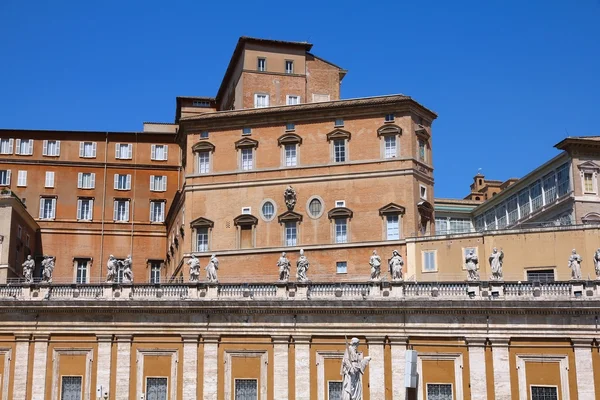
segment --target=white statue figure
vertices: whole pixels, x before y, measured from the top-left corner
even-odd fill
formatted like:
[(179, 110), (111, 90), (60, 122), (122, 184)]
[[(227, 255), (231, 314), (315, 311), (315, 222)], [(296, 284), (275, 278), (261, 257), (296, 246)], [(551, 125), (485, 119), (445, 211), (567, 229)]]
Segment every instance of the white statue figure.
[(289, 186), (285, 189), (284, 194), (284, 200), (287, 207), (289, 211), (293, 211), (294, 208), (296, 203), (297, 197), (295, 190), (290, 186)]
[(52, 276), (55, 265), (55, 257), (51, 256), (44, 256), (44, 259), (41, 264), (42, 266), (42, 281), (48, 283), (52, 283)]
[(286, 282), (289, 280), (289, 276), (291, 267), (291, 264), (289, 260), (286, 256), (286, 252), (282, 252), (281, 256), (277, 262), (277, 266), (279, 267), (279, 281), (282, 282)]
[(120, 262), (121, 265), (123, 269), (123, 283), (133, 283), (132, 261), (131, 255), (128, 255), (126, 259)]
[(597, 279), (600, 279), (600, 248), (598, 248), (595, 253), (594, 256), (594, 260), (595, 272), (597, 276), (596, 280)]
[(199, 281), (200, 271), (200, 261), (197, 259), (195, 255), (192, 255), (190, 260), (186, 263), (191, 267), (189, 267), (190, 275), (189, 281), (192, 282), (197, 282)]
[(362, 400), (362, 377), (372, 357), (363, 357), (362, 352), (358, 352), (357, 349), (359, 342), (359, 338), (352, 338), (350, 345), (347, 344), (345, 353), (342, 362), (340, 373), (343, 379), (342, 390), (342, 400)]
[(26, 283), (33, 283), (33, 274), (35, 267), (35, 262), (32, 258), (31, 255), (28, 255), (27, 258), (22, 265), (23, 269), (23, 274)]
[(118, 266), (118, 262), (114, 256), (110, 254), (107, 264), (107, 273), (106, 282), (109, 283), (113, 283), (117, 277)]
[(302, 248), (300, 251), (300, 256), (297, 262), (297, 278), (298, 282), (308, 282), (309, 280), (307, 276), (307, 272), (309, 267), (309, 262), (307, 258), (304, 254), (304, 250)]
[(582, 260), (581, 256), (577, 253), (575, 249), (573, 249), (572, 252), (571, 256), (569, 257), (568, 266), (571, 270), (571, 279), (576, 280), (580, 280), (582, 279), (581, 270), (581, 264)]
[(479, 270), (478, 263), (478, 257), (475, 255), (473, 250), (470, 250), (465, 259), (466, 267), (468, 274), (468, 281), (479, 281), (480, 279), (478, 268)]
[(389, 262), (389, 270), (393, 281), (403, 281), (403, 268), (404, 262), (401, 256), (397, 250), (393, 250), (393, 255)]
[(377, 281), (381, 280), (381, 259), (376, 250), (373, 250), (372, 255), (370, 258), (369, 264), (371, 268), (371, 281)]
[(207, 280), (211, 283), (217, 283), (218, 281), (217, 273), (219, 262), (216, 256), (216, 254), (213, 254), (207, 266), (205, 267), (207, 276)]
[(503, 274), (502, 267), (504, 254), (502, 250), (498, 251), (498, 248), (493, 248), (493, 251), (489, 258), (490, 265), (492, 274), (491, 276), (491, 280), (503, 280)]

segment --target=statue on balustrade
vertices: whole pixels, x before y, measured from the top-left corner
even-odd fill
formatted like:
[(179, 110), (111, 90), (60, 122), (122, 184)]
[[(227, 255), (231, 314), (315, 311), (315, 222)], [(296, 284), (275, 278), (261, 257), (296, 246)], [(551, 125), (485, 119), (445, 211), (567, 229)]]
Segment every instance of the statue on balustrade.
[(495, 281), (503, 280), (503, 273), (502, 269), (504, 253), (501, 248), (499, 252), (497, 248), (493, 248), (493, 251), (489, 258), (490, 265), (492, 274), (491, 276), (491, 280), (497, 280)]
[(346, 343), (346, 350), (343, 357), (340, 373), (343, 379), (342, 388), (342, 400), (362, 400), (362, 394), (363, 390), (362, 383), (362, 376), (365, 372), (366, 368), (371, 360), (371, 356), (363, 357), (363, 354), (357, 350), (360, 340), (357, 338), (352, 338), (350, 344)]
[(35, 267), (35, 262), (32, 258), (31, 255), (28, 255), (27, 258), (22, 265), (23, 269), (23, 275), (26, 283), (33, 283), (33, 274)]
[(287, 207), (289, 211), (293, 211), (294, 208), (296, 203), (297, 199), (296, 191), (290, 186), (289, 186), (285, 189), (284, 194), (284, 200)]
[(309, 267), (309, 262), (307, 258), (304, 254), (304, 250), (302, 248), (300, 251), (300, 256), (297, 262), (297, 278), (298, 282), (308, 282), (309, 280), (307, 276), (307, 272)]
[(51, 256), (44, 256), (44, 259), (41, 264), (42, 266), (42, 282), (48, 283), (52, 283), (52, 278), (53, 272), (55, 265), (55, 257)]
[(600, 248), (598, 248), (595, 253), (594, 256), (594, 260), (595, 272), (597, 276), (596, 280), (597, 279), (600, 279)]
[(218, 283), (218, 281), (217, 272), (219, 263), (218, 259), (215, 254), (213, 254), (208, 264), (205, 268), (206, 269), (207, 279), (209, 283)]
[(107, 273), (106, 282), (108, 283), (112, 283), (116, 281), (118, 270), (118, 262), (116, 258), (112, 255), (109, 255), (109, 258), (107, 264)]
[(128, 255), (127, 258), (122, 261), (119, 262), (123, 270), (123, 283), (133, 283), (132, 261), (131, 255)]
[(289, 276), (291, 267), (291, 264), (289, 260), (286, 256), (286, 252), (282, 252), (282, 254), (277, 263), (277, 265), (279, 268), (279, 281), (282, 282), (286, 282), (289, 280)]
[(371, 281), (380, 281), (381, 279), (381, 257), (378, 255), (376, 250), (373, 250), (372, 255), (370, 258), (369, 264), (371, 268)]
[(468, 275), (468, 281), (479, 281), (480, 279), (478, 261), (478, 257), (475, 255), (473, 250), (471, 249), (465, 258), (466, 268)]
[(574, 280), (580, 280), (582, 279), (581, 270), (581, 266), (582, 258), (578, 253), (577, 255), (576, 249), (573, 249), (570, 258), (569, 256), (568, 266), (571, 270), (571, 279)]
[(189, 281), (192, 282), (197, 282), (199, 281), (200, 271), (200, 262), (196, 257), (195, 255), (192, 255), (190, 259), (187, 263), (189, 266), (190, 276)]
[(392, 257), (389, 262), (389, 270), (393, 281), (403, 281), (403, 270), (404, 262), (402, 257), (397, 250), (394, 250)]

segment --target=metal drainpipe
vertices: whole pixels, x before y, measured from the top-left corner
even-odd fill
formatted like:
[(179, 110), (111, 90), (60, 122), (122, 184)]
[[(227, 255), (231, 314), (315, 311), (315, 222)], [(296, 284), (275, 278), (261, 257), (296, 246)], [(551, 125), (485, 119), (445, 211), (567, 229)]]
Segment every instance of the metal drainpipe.
[(101, 234), (101, 241), (100, 258), (99, 262), (100, 266), (99, 271), (99, 275), (100, 281), (102, 281), (103, 273), (103, 261), (104, 257), (103, 253), (104, 247), (104, 234), (105, 218), (106, 196), (107, 180), (106, 182), (107, 174), (107, 166), (108, 144), (108, 131), (105, 134), (105, 149), (104, 172), (103, 199), (102, 200), (102, 211)]

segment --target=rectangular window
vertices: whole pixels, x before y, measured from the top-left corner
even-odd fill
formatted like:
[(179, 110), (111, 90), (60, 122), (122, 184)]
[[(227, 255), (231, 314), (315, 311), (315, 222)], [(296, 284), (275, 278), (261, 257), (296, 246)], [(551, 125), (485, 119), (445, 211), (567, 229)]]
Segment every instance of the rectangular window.
[(19, 171), (18, 172), (18, 179), (17, 186), (22, 187), (28, 186), (27, 185), (27, 171), (21, 170)]
[(297, 148), (296, 144), (286, 144), (284, 149), (285, 153), (285, 166), (296, 166), (297, 164)]
[(16, 139), (16, 149), (15, 154), (22, 155), (32, 155), (33, 153), (33, 140), (31, 139)]
[(201, 131), (200, 135), (200, 139), (208, 139), (209, 137), (209, 131)]
[(555, 274), (553, 269), (543, 269), (539, 270), (527, 270), (527, 281), (546, 283), (555, 281)]
[(345, 207), (345, 204), (346, 206), (345, 200), (335, 200), (335, 207)]
[(565, 163), (558, 168), (556, 173), (557, 179), (558, 197), (562, 197), (570, 191), (570, 183), (569, 164)]
[(334, 161), (337, 162), (345, 162), (346, 160), (346, 146), (345, 139), (336, 139), (338, 140), (334, 140), (333, 147), (334, 145)]
[(251, 148), (245, 148), (241, 149), (241, 164), (242, 170), (252, 170), (253, 168), (253, 149)]
[(146, 395), (145, 399), (150, 400), (167, 400), (168, 398), (167, 390), (168, 386), (168, 378), (164, 377), (146, 377)]
[(347, 262), (345, 261), (340, 261), (336, 262), (336, 273), (339, 274), (343, 274), (347, 273)]
[(204, 227), (206, 228), (197, 228), (196, 231), (196, 251), (199, 252), (204, 252), (208, 251), (208, 228)]
[(535, 386), (531, 385), (531, 400), (558, 400), (558, 388), (555, 386)]
[(77, 220), (91, 221), (93, 212), (93, 199), (83, 198), (79, 198), (77, 205)]
[(122, 222), (126, 222), (129, 221), (129, 200), (115, 200), (114, 203), (114, 221)]
[(420, 186), (420, 198), (426, 200), (427, 200), (427, 188), (425, 186), (421, 185)]
[(114, 189), (119, 190), (130, 190), (131, 188), (131, 175), (129, 174), (115, 174), (114, 177)]
[(195, 101), (192, 101), (192, 107), (198, 107), (209, 108), (211, 104), (210, 105), (210, 101), (205, 101), (207, 100), (201, 101), (203, 100), (199, 100)]
[(384, 121), (387, 122), (394, 122), (395, 118), (395, 114), (393, 113), (389, 113), (385, 115)]
[(291, 60), (286, 60), (285, 63), (285, 72), (288, 74), (293, 74), (294, 72), (294, 62)]
[(525, 189), (518, 193), (518, 200), (520, 217), (523, 218), (529, 215), (530, 211), (529, 190), (530, 189)]
[(343, 382), (341, 381), (328, 381), (328, 400), (343, 400)]
[(77, 259), (75, 260), (76, 266), (76, 283), (79, 284), (83, 284), (88, 283), (88, 264), (89, 260), (87, 259)]
[(397, 155), (396, 140), (396, 136), (392, 135), (386, 135), (388, 136), (384, 136), (385, 149), (385, 153), (384, 155), (386, 159), (393, 158), (395, 158)]
[(164, 222), (165, 206), (165, 201), (151, 201), (150, 204), (150, 221), (153, 222)]
[(296, 105), (300, 104), (300, 96), (294, 95), (287, 95), (286, 98), (286, 104), (289, 105)]
[(210, 152), (208, 151), (202, 151), (204, 152), (199, 152), (197, 156), (198, 168), (198, 173), (203, 174), (209, 173), (210, 171)]
[(595, 193), (594, 189), (593, 180), (593, 173), (584, 173), (584, 193)]
[(116, 151), (115, 158), (118, 159), (132, 159), (132, 144), (128, 144), (116, 143), (115, 150)]
[(471, 223), (470, 219), (466, 218), (450, 218), (449, 221), (449, 233), (452, 234), (461, 233), (465, 233), (470, 232), (471, 228)]
[(496, 230), (496, 226), (495, 211), (492, 209), (485, 213), (485, 226), (486, 230)]
[(335, 243), (347, 243), (347, 220), (344, 218), (338, 218), (340, 219), (335, 219)]
[(285, 225), (285, 245), (288, 246), (296, 246), (297, 242), (297, 226), (296, 222), (292, 221), (290, 222), (286, 222)]
[(161, 266), (162, 262), (160, 261), (151, 261), (150, 264), (150, 283), (152, 284), (156, 284), (160, 283), (161, 279), (160, 277), (161, 273)]
[(167, 160), (168, 152), (168, 146), (166, 145), (151, 145), (151, 160), (161, 161), (165, 161)]
[(510, 225), (514, 223), (518, 220), (518, 202), (517, 195), (512, 195), (507, 201), (508, 225), (509, 224)]
[(258, 58), (257, 63), (257, 70), (262, 72), (266, 71), (266, 59), (264, 58)]
[(423, 251), (423, 271), (426, 272), (430, 272), (437, 271), (436, 262), (435, 251)]
[(286, 129), (284, 130), (289, 131), (294, 131), (295, 129), (295, 124), (290, 122), (289, 122), (287, 123), (286, 124)]
[(77, 187), (81, 189), (91, 189), (95, 188), (95, 173), (78, 173), (78, 185)]
[(55, 218), (56, 212), (56, 198), (52, 197), (41, 197), (40, 202), (40, 209), (39, 218), (42, 219), (51, 220)]
[(475, 217), (475, 227), (477, 232), (480, 232), (484, 230), (485, 228), (484, 218), (483, 215), (478, 215), (480, 216)]
[(440, 218), (435, 218), (435, 230), (437, 235), (444, 235), (449, 234), (448, 223), (449, 221), (447, 217), (438, 217)]
[(336, 118), (334, 122), (334, 127), (344, 127), (344, 119), (342, 118)]
[(553, 202), (557, 197), (557, 193), (556, 182), (554, 173), (551, 173), (543, 177), (544, 201), (545, 204), (549, 204)]
[(13, 146), (14, 140), (11, 138), (3, 138), (1, 139), (0, 140), (0, 154), (13, 154)]
[(532, 213), (542, 207), (542, 196), (541, 181), (537, 180), (530, 188), (531, 203)]
[(418, 139), (418, 155), (419, 161), (424, 162), (426, 161), (426, 144), (424, 140), (420, 139)]
[(79, 156), (82, 158), (96, 158), (97, 146), (96, 142), (80, 142), (79, 151)]
[(43, 143), (43, 151), (42, 155), (45, 156), (55, 156), (55, 157), (60, 155), (60, 141), (54, 140), (44, 140)]
[(0, 185), (4, 186), (8, 186), (10, 185), (11, 171), (12, 170), (0, 170)]
[(258, 400), (258, 384), (257, 380), (253, 379), (235, 379), (235, 393), (234, 400)]
[(495, 208), (496, 215), (497, 227), (498, 229), (502, 229), (506, 227), (507, 226), (506, 205), (507, 204), (501, 204)]
[(427, 384), (427, 400), (453, 400), (452, 384)]
[(386, 224), (387, 240), (398, 240), (400, 239), (399, 230), (399, 216), (397, 215), (388, 215), (386, 219)]
[(246, 215), (251, 215), (251, 207), (242, 207), (241, 212), (241, 214)]
[(248, 127), (246, 127), (242, 129), (242, 135), (251, 135), (252, 131), (252, 129)]
[(269, 95), (265, 94), (255, 94), (255, 108), (261, 108), (268, 107), (269, 105)]
[(22, 229), (21, 225), (18, 225), (17, 234), (17, 238), (20, 239), (22, 238)]
[(30, 246), (30, 235), (28, 234), (26, 234), (25, 246), (29, 248)]
[(61, 400), (78, 400), (82, 399), (82, 376), (62, 376), (61, 381)]
[(167, 176), (150, 175), (150, 191), (152, 191), (163, 192), (167, 190)]
[(52, 171), (46, 171), (45, 176), (45, 187), (48, 188), (53, 188), (54, 186), (54, 181), (55, 173)]

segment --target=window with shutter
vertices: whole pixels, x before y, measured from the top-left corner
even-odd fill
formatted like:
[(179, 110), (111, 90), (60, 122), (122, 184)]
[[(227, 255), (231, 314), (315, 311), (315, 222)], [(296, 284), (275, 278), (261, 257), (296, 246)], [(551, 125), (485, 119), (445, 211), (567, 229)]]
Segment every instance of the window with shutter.
[(437, 270), (437, 268), (435, 262), (435, 251), (423, 251), (423, 271), (426, 272), (432, 272)]
[(399, 215), (387, 215), (386, 220), (387, 240), (399, 240)]
[(17, 186), (24, 187), (27, 185), (27, 171), (20, 170), (19, 172), (18, 170), (18, 179)]
[(12, 154), (13, 152), (13, 139), (9, 138), (3, 138), (1, 139), (0, 140), (0, 154)]
[(10, 179), (11, 171), (9, 170), (0, 170), (0, 185), (5, 186), (9, 186), (10, 184)]
[(52, 171), (46, 171), (45, 180), (45, 187), (48, 188), (53, 188), (54, 186), (54, 172)]

